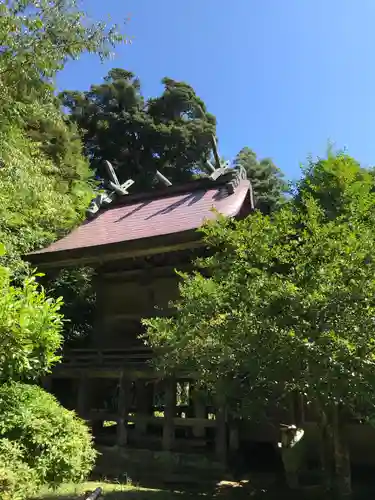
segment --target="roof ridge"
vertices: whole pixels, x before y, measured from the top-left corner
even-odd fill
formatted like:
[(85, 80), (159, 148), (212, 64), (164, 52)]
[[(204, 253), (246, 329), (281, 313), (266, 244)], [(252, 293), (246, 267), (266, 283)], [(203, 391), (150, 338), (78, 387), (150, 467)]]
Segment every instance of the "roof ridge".
[(207, 176), (184, 183), (156, 189), (151, 191), (132, 194), (125, 196), (120, 196), (116, 195), (111, 204), (101, 206), (99, 212), (96, 216), (103, 211), (125, 205), (131, 205), (137, 202), (141, 202), (150, 201), (162, 198), (167, 198), (175, 195), (203, 190), (216, 189), (221, 186), (226, 186), (228, 189), (228, 195), (232, 195), (242, 179), (248, 181), (246, 171), (242, 166), (237, 166), (233, 167), (229, 167), (227, 171), (215, 180)]

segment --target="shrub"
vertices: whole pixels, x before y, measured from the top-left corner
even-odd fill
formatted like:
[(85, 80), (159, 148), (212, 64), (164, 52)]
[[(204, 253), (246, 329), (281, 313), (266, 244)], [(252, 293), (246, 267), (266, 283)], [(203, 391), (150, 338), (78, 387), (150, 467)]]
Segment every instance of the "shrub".
[(14, 382), (0, 386), (0, 438), (5, 438), (18, 445), (19, 457), (23, 463), (35, 473), (38, 483), (55, 487), (64, 482), (80, 482), (91, 472), (96, 455), (92, 443), (92, 438), (87, 427), (74, 413), (63, 408), (53, 396), (36, 386), (28, 385)]
[(36, 494), (38, 481), (36, 472), (29, 467), (23, 460), (23, 451), (18, 444), (7, 439), (0, 439), (0, 498), (3, 500), (22, 500)]

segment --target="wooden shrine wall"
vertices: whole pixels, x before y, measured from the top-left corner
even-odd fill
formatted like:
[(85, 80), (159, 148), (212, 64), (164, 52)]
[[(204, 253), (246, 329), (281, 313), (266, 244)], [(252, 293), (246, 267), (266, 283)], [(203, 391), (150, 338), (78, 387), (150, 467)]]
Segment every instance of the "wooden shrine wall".
[(116, 277), (103, 274), (98, 276), (96, 282), (97, 297), (96, 316), (92, 347), (99, 348), (125, 348), (139, 344), (137, 337), (142, 332), (141, 319), (160, 314), (168, 314), (168, 305), (171, 300), (175, 300), (178, 296), (178, 277), (169, 271), (164, 275), (153, 276), (149, 271), (130, 277), (120, 275)]

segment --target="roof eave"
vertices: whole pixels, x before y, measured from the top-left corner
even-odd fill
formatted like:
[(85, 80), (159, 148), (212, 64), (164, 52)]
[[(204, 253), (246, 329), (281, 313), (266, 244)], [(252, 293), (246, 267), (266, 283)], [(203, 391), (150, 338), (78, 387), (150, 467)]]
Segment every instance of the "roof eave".
[(109, 244), (65, 250), (61, 251), (36, 253), (24, 256), (23, 258), (42, 270), (72, 267), (79, 265), (95, 267), (99, 266), (110, 261), (121, 260), (137, 257), (198, 247), (203, 244), (201, 235), (197, 229), (191, 229), (184, 231), (165, 235), (161, 235), (131, 241), (127, 241)]

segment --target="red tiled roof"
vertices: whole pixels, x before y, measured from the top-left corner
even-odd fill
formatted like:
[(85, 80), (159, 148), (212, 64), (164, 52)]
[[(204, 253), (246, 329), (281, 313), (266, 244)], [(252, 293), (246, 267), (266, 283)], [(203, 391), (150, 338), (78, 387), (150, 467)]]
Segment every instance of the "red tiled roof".
[(221, 186), (149, 200), (135, 202), (130, 204), (116, 206), (102, 211), (95, 219), (85, 222), (71, 233), (48, 247), (32, 254), (49, 253), (105, 245), (182, 232), (200, 227), (205, 219), (211, 219), (216, 216), (211, 211), (213, 207), (223, 215), (231, 217), (236, 216), (240, 210), (249, 192), (249, 181), (243, 179), (236, 188), (233, 194), (229, 195), (225, 186)]

